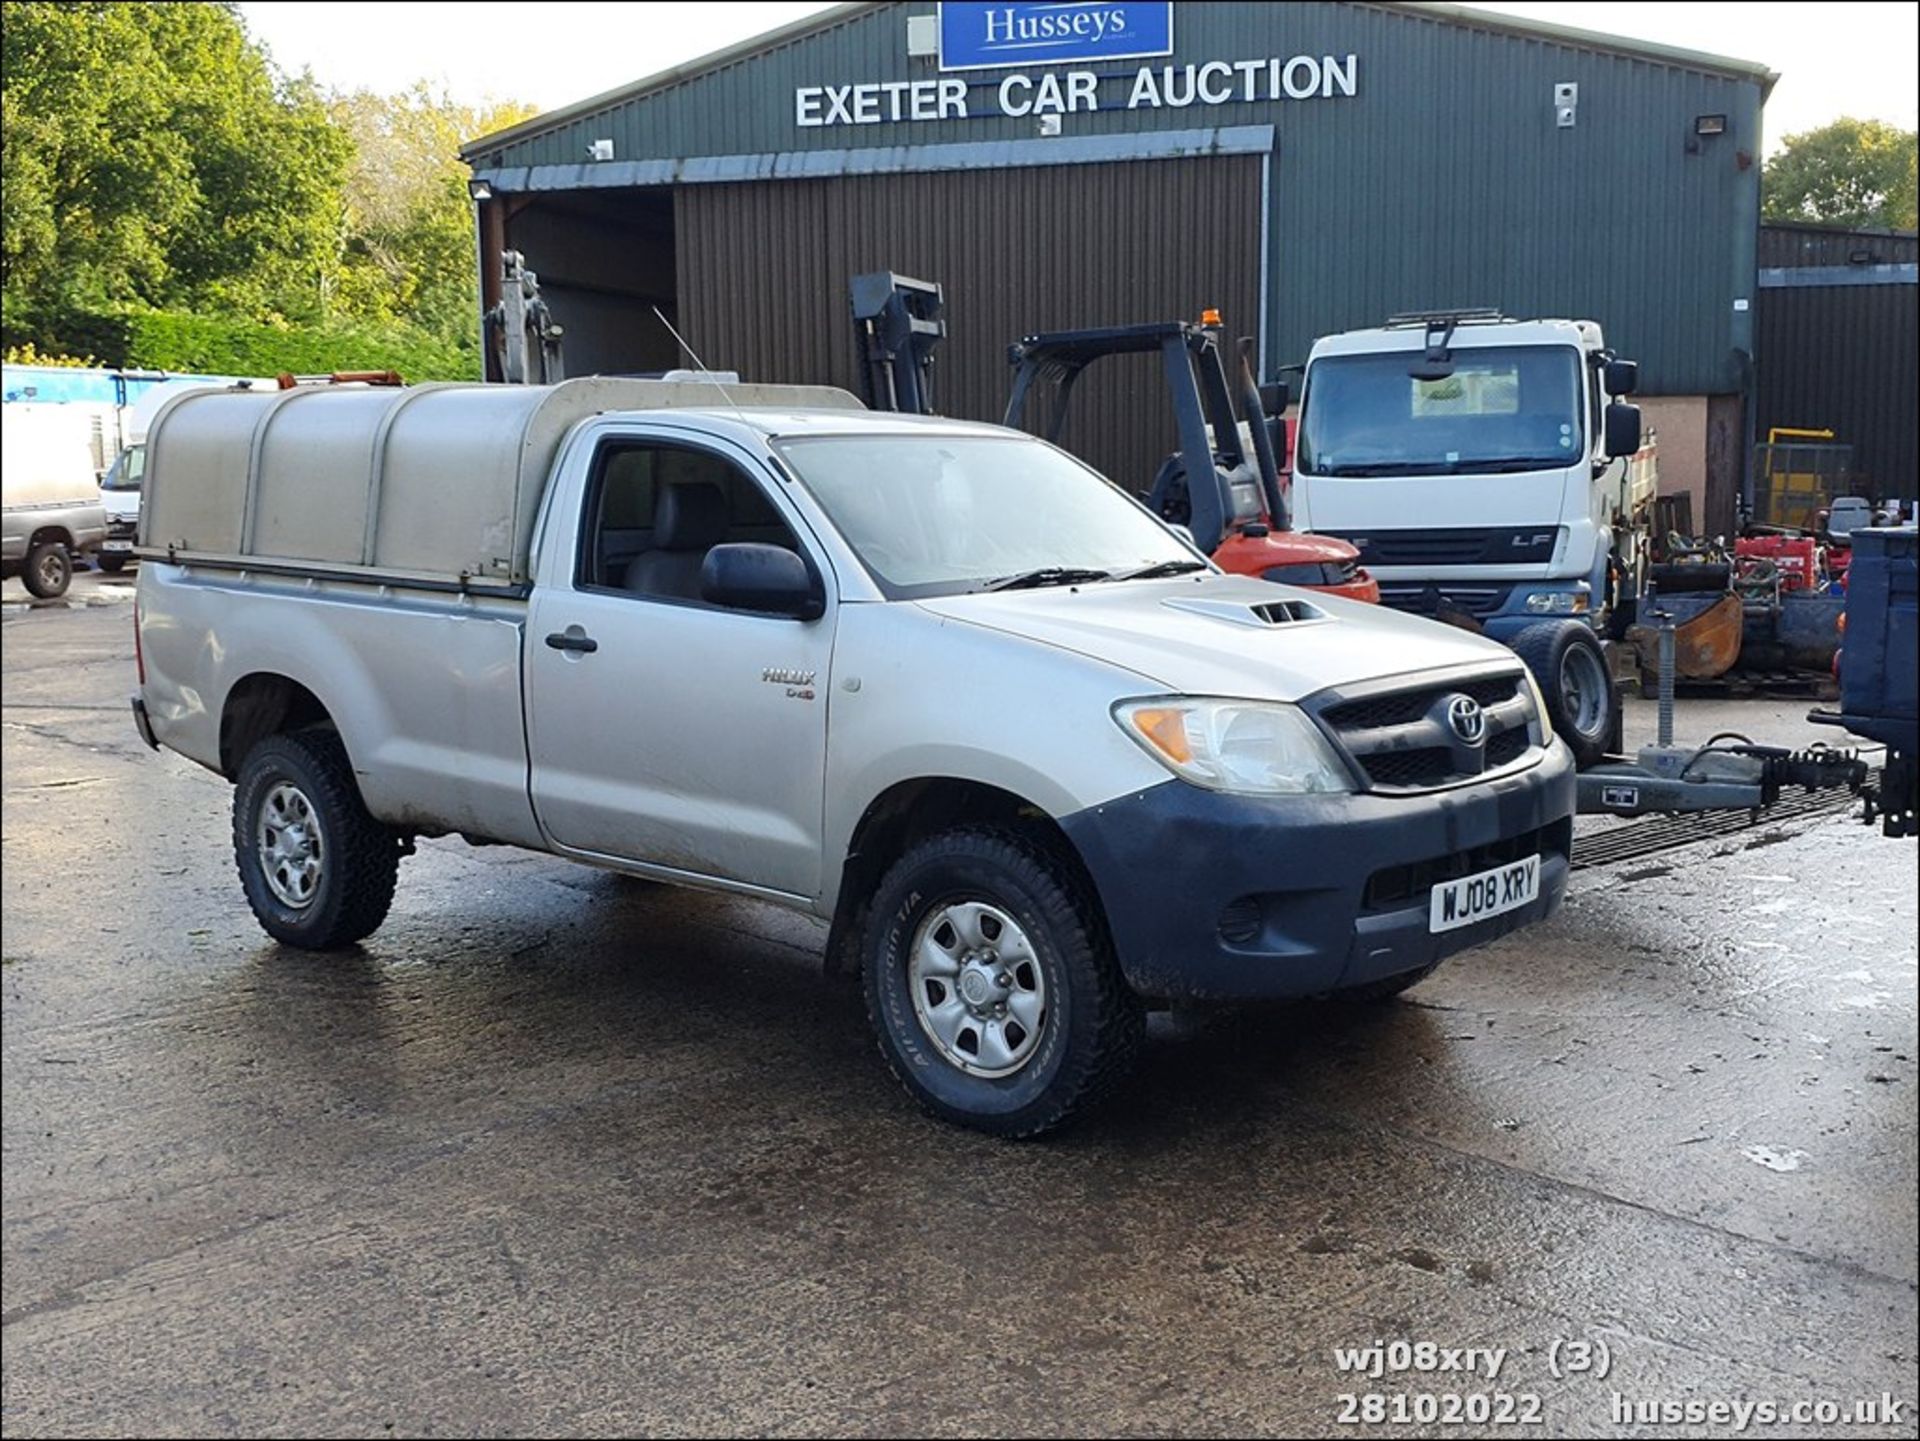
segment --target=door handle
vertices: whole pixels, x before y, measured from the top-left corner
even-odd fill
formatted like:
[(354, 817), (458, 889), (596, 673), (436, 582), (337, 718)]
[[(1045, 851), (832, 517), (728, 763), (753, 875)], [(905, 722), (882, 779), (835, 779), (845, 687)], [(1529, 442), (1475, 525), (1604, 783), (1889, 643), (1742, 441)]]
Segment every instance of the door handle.
[(556, 650), (583, 653), (591, 653), (597, 651), (597, 641), (582, 634), (574, 634), (567, 632), (556, 632), (548, 635), (545, 639), (546, 645)]

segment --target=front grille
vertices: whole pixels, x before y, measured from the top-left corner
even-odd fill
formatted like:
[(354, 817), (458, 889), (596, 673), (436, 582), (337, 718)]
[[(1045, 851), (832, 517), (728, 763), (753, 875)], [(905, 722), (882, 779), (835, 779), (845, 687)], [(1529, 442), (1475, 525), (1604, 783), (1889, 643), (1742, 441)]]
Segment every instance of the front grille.
[(1518, 528), (1442, 528), (1422, 530), (1387, 530), (1361, 533), (1341, 532), (1343, 538), (1360, 550), (1362, 563), (1371, 567), (1538, 563), (1550, 561), (1559, 539), (1559, 527), (1550, 525)]
[(1382, 583), (1381, 588), (1381, 603), (1395, 610), (1432, 617), (1447, 608), (1457, 609), (1481, 619), (1497, 614), (1506, 606), (1514, 588), (1511, 584), (1455, 585)]
[(1370, 536), (1362, 551), (1368, 563), (1375, 565), (1424, 565), (1471, 564), (1480, 561), (1489, 548), (1494, 532), (1467, 528), (1431, 531), (1379, 532)]
[(1568, 819), (1461, 852), (1381, 869), (1370, 875), (1363, 896), (1363, 908), (1376, 911), (1394, 908), (1425, 897), (1434, 885), (1509, 864), (1534, 854), (1565, 859), (1570, 853), (1572, 822)]
[(1454, 777), (1455, 768), (1450, 750), (1441, 748), (1424, 748), (1416, 750), (1385, 752), (1363, 757), (1362, 764), (1374, 786), (1402, 788), (1429, 787), (1444, 784)]
[[(1397, 690), (1348, 696), (1333, 693), (1313, 708), (1322, 722), (1365, 775), (1369, 790), (1396, 792), (1427, 790), (1465, 781), (1521, 761), (1532, 748), (1533, 706), (1522, 672), (1439, 680)], [(1480, 706), (1485, 732), (1477, 742), (1464, 741), (1447, 720), (1450, 706), (1463, 696)]]
[(1529, 747), (1531, 739), (1525, 726), (1503, 732), (1488, 741), (1486, 747), (1487, 768), (1491, 770), (1501, 768), (1521, 758)]
[(1339, 731), (1370, 729), (1414, 722), (1426, 715), (1437, 699), (1457, 694), (1467, 695), (1485, 708), (1513, 698), (1520, 683), (1518, 675), (1503, 675), (1432, 686), (1365, 698), (1333, 706), (1322, 713), (1322, 718)]

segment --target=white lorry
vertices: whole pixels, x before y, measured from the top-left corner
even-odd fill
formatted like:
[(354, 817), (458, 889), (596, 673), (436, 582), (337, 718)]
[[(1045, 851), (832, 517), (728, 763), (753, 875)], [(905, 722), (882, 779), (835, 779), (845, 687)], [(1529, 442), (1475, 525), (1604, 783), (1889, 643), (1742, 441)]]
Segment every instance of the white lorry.
[(1530, 656), (1557, 711), (1556, 720), (1584, 763), (1599, 757), (1608, 723), (1606, 669), (1598, 646), (1563, 628), (1533, 629), (1551, 618), (1577, 618), (1599, 635), (1623, 633), (1645, 583), (1649, 516), (1657, 485), (1653, 449), (1643, 439), (1639, 409), (1624, 400), (1636, 387), (1637, 365), (1608, 351), (1599, 324), (1582, 320), (1512, 320), (1488, 310), (1398, 316), (1384, 327), (1341, 333), (1315, 341), (1306, 368), (1293, 471), (1295, 525), (1351, 541), (1379, 582), (1383, 604), (1427, 615), (1449, 612)]
[(525, 847), (640, 876), (755, 896), (829, 919), (828, 963), (860, 972), (881, 1050), (906, 1088), (937, 1115), (1006, 1136), (1059, 1124), (1119, 1076), (1140, 1040), (1144, 1007), (1168, 1001), (1401, 990), (1450, 954), (1551, 912), (1567, 880), (1573, 769), (1516, 657), (1484, 638), (1368, 605), (1221, 573), (1142, 506), (1058, 448), (994, 426), (868, 413), (844, 391), (591, 378), (553, 386), (304, 387), (269, 396), (207, 390), (172, 402), (149, 433), (137, 596), (140, 731), (234, 782), (233, 842), (246, 898), (268, 934), (295, 947), (337, 948), (367, 937), (383, 920), (414, 837), (448, 835)]

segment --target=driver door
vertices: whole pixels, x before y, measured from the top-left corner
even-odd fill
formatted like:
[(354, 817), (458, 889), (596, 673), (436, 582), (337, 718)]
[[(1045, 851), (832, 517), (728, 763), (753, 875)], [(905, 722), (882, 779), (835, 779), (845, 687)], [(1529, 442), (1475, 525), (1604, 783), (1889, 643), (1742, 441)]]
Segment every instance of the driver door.
[(536, 586), (530, 605), (526, 678), (533, 803), (541, 824), (558, 849), (809, 899), (819, 892), (826, 732), (835, 605), (828, 580), (824, 615), (812, 622), (725, 609), (698, 597), (700, 557), (714, 544), (751, 540), (791, 547), (809, 559), (817, 576), (830, 576), (756, 459), (682, 433), (637, 429), (600, 436), (588, 467), (568, 582)]

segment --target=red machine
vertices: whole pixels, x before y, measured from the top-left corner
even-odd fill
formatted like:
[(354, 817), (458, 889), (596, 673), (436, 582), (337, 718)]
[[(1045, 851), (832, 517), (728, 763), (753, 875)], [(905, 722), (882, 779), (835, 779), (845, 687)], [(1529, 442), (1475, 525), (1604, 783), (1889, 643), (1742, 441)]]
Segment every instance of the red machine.
[(1742, 537), (1735, 542), (1736, 574), (1743, 579), (1766, 571), (1770, 567), (1777, 572), (1782, 592), (1811, 591), (1817, 588), (1822, 578), (1822, 553), (1817, 541), (1811, 537), (1776, 535)]

